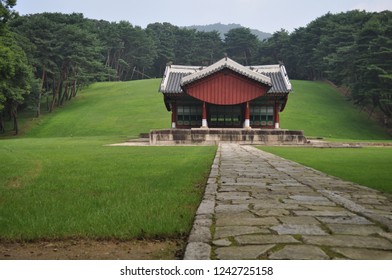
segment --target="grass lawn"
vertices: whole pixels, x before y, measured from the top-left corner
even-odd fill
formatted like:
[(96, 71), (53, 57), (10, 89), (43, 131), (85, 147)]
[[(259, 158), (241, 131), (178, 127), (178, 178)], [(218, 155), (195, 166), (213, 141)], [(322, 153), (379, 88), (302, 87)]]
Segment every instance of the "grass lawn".
[(259, 147), (263, 150), (308, 166), (334, 176), (379, 190), (392, 193), (392, 148), (380, 148), (376, 147), (358, 148), (353, 149), (347, 148), (327, 148), (323, 149), (311, 148), (277, 147)]
[(217, 147), (106, 147), (105, 144), (116, 143), (137, 137), (141, 132), (149, 132), (150, 129), (170, 127), (170, 115), (163, 104), (162, 95), (158, 93), (159, 79), (141, 81), (94, 84), (80, 92), (76, 98), (52, 114), (47, 114), (37, 120), (20, 120), (24, 130), (22, 137), (0, 140), (0, 240), (31, 240), (77, 238), (107, 239), (111, 238), (127, 240), (135, 238), (177, 238), (188, 234), (191, 228), (196, 208), (200, 202), (215, 153)]
[(107, 147), (103, 146), (109, 139), (90, 138), (28, 138), (0, 141), (0, 239), (12, 240), (58, 239), (72, 237), (129, 239), (137, 237), (179, 237), (188, 233), (192, 225), (194, 214), (202, 195), (205, 183), (215, 153), (216, 147)]
[(77, 98), (68, 103), (62, 108), (57, 109), (56, 113), (52, 114), (48, 114), (43, 118), (34, 121), (35, 125), (26, 135), (29, 137), (45, 137), (106, 136), (117, 136), (123, 139), (130, 138), (137, 138), (140, 133), (144, 132), (148, 133), (151, 129), (167, 128), (171, 126), (171, 115), (164, 106), (162, 94), (158, 93), (160, 79), (154, 79), (150, 80), (143, 80), (128, 82), (120, 82), (116, 83), (112, 82), (96, 83), (88, 87), (78, 94)]
[(337, 91), (329, 85), (323, 82), (303, 81), (292, 80), (294, 92), (290, 94), (287, 106), (281, 114), (281, 127), (287, 129), (293, 129), (304, 130), (306, 136), (321, 137), (329, 139), (362, 140), (391, 140), (391, 136), (386, 133), (377, 123), (369, 119), (366, 113), (362, 112), (348, 101)]

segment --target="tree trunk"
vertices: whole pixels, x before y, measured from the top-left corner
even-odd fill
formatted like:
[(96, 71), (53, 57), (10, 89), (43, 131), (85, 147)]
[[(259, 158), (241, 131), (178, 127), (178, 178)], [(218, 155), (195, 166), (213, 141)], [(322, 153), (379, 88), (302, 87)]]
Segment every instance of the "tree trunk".
[(107, 56), (105, 65), (106, 67), (110, 67), (110, 63), (111, 59), (110, 61), (111, 48), (108, 48), (107, 52)]
[(48, 94), (46, 97), (46, 108), (48, 112), (50, 111), (49, 98)]
[(70, 96), (70, 100), (71, 98), (72, 97), (76, 97), (77, 91), (77, 80), (74, 80), (72, 87), (72, 94)]
[(61, 104), (60, 103), (62, 95), (64, 84), (64, 79), (61, 79), (61, 81), (59, 85), (59, 88), (57, 94), (57, 106), (59, 107)]
[(368, 118), (369, 120), (371, 118), (376, 107), (374, 105), (369, 113)]
[(13, 121), (13, 126), (14, 124), (13, 130), (15, 131), (15, 135), (18, 135), (19, 133), (19, 129), (17, 117), (17, 106), (19, 105), (15, 104), (12, 104), (11, 113)]
[(57, 84), (55, 87), (55, 83), (54, 81), (53, 94), (53, 98), (51, 103), (49, 112), (53, 112), (56, 102), (57, 104), (60, 89), (61, 83), (59, 80)]
[(36, 117), (38, 118), (40, 117), (41, 105), (41, 100), (42, 94), (44, 90), (44, 85), (46, 73), (46, 67), (47, 66), (43, 65), (42, 75), (41, 86), (38, 96), (37, 105)]
[(64, 91), (61, 96), (61, 98), (59, 102), (60, 107), (61, 106), (64, 104), (64, 100), (68, 100), (68, 91), (69, 87), (67, 82), (63, 83), (66, 85), (62, 87), (64, 87)]
[(2, 112), (0, 112), (0, 133), (4, 133), (5, 132), (5, 128), (3, 119)]

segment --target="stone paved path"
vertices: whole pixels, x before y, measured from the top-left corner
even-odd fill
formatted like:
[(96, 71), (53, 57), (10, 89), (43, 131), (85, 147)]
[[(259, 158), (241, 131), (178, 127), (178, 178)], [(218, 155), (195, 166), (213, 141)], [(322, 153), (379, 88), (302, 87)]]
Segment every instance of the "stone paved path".
[(262, 151), (250, 146), (242, 146), (234, 144), (221, 144), (216, 155), (206, 189), (204, 198), (198, 209), (184, 259), (323, 259), (392, 259), (392, 196), (361, 186), (351, 182), (347, 182)]

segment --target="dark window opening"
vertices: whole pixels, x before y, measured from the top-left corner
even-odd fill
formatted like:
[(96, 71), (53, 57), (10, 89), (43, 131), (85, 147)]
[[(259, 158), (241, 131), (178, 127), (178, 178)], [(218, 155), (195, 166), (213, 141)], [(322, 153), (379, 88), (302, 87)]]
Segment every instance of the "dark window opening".
[(250, 125), (253, 126), (258, 127), (269, 126), (273, 126), (274, 124), (274, 107), (270, 106), (252, 106), (250, 109)]
[(240, 105), (236, 105), (234, 106), (230, 105), (226, 106), (219, 106), (213, 105), (209, 107), (209, 116), (208, 123), (209, 127), (241, 127), (242, 125), (242, 113)]
[(190, 106), (192, 105), (184, 106), (181, 105), (177, 107), (177, 125), (182, 126), (193, 126), (197, 127), (202, 125), (202, 110), (201, 106)]

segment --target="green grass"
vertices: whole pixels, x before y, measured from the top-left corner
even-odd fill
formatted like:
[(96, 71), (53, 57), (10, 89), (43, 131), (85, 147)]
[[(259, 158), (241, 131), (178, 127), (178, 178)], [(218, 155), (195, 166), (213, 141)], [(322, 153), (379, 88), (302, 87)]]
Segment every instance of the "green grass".
[(129, 239), (137, 237), (177, 237), (187, 234), (191, 227), (195, 211), (203, 192), (205, 183), (216, 147), (104, 147), (104, 139), (82, 138), (25, 138), (0, 141), (1, 162), (0, 167), (0, 239), (14, 240), (54, 239), (72, 237), (106, 238)]
[(0, 140), (0, 240), (26, 240), (72, 238), (110, 238), (123, 239), (159, 237), (178, 237), (188, 234), (191, 228), (196, 208), (200, 202), (209, 170), (217, 147), (107, 147), (106, 144), (121, 142), (155, 128), (170, 128), (170, 113), (166, 111), (163, 101), (162, 94), (158, 93), (160, 79), (128, 82), (94, 84), (80, 92), (76, 98), (54, 113), (45, 115), (38, 120), (21, 120), (24, 130), (23, 137)]
[(152, 129), (170, 127), (171, 123), (170, 114), (164, 106), (162, 94), (158, 92), (160, 80), (158, 79), (127, 82), (111, 83), (109, 82), (93, 84), (79, 94), (76, 99), (57, 110), (56, 114), (49, 114), (39, 120), (35, 120), (36, 124), (31, 131), (27, 133), (27, 137), (64, 137), (87, 136), (114, 136), (126, 138), (133, 138), (138, 137), (140, 132), (148, 132)]
[(390, 140), (391, 136), (387, 134), (382, 127), (372, 120), (369, 120), (367, 114), (359, 112), (359, 109), (346, 100), (342, 95), (329, 85), (323, 82), (299, 81), (292, 81), (294, 92), (290, 94), (287, 106), (281, 116), (281, 128), (304, 130), (306, 136), (321, 137), (325, 138), (357, 140)]
[(366, 186), (386, 192), (392, 193), (392, 148), (371, 147), (363, 148), (330, 148), (326, 149), (314, 148), (275, 147), (274, 147), (259, 147), (263, 150), (294, 161), (321, 171), (334, 176)]

